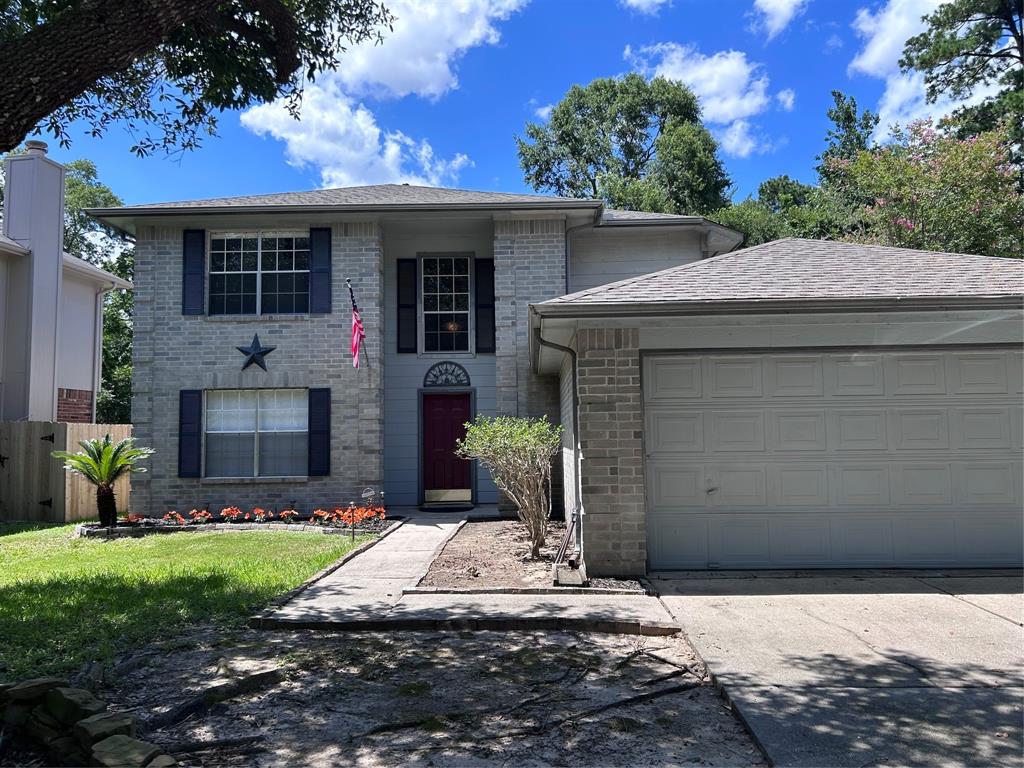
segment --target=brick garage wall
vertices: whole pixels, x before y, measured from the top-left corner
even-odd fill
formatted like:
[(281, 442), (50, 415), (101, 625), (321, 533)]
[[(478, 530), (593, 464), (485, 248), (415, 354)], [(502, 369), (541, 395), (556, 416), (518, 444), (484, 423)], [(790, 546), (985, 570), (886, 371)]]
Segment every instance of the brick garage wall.
[(57, 421), (68, 423), (92, 423), (93, 392), (89, 390), (59, 388), (57, 394)]
[(646, 569), (646, 536), (643, 451), (642, 445), (643, 423), (640, 381), (639, 333), (637, 328), (581, 329), (577, 335), (580, 406), (581, 482), (584, 511), (583, 526), (584, 559), (589, 575), (642, 575)]
[[(382, 266), (379, 229), (375, 223), (332, 223), (332, 311), (331, 315), (239, 317), (182, 316), (182, 227), (141, 227), (137, 237), (135, 279), (135, 327), (132, 413), (137, 444), (155, 448), (149, 472), (133, 476), (132, 508), (136, 513), (161, 514), (168, 509), (186, 510), (208, 503), (213, 510), (226, 505), (279, 507), (292, 501), (301, 509), (356, 500), (364, 486), (382, 486)], [(250, 388), (287, 388), (330, 387), (332, 394), (332, 430), (331, 475), (300, 481), (249, 480), (236, 482), (177, 477), (179, 392), (183, 389)], [(350, 302), (344, 278), (352, 278), (366, 332), (367, 365), (353, 370), (348, 349), (351, 329)], [(264, 345), (277, 347), (267, 358), (268, 373), (255, 366), (241, 372), (242, 356), (234, 347), (248, 345), (256, 332)], [(202, 227), (201, 221), (191, 221), (187, 227)]]
[(540, 377), (532, 372), (529, 357), (528, 305), (565, 294), (565, 219), (532, 219), (527, 220), (496, 220), (494, 226), (495, 289), (496, 295), (496, 362), (497, 408), (499, 414), (533, 416), (548, 415), (554, 423), (559, 421), (559, 398), (557, 377)]

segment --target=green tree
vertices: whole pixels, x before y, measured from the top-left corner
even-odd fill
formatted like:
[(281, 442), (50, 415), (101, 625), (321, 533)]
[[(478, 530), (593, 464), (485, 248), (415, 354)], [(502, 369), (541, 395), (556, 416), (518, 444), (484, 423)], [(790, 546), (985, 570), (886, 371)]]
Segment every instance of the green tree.
[(725, 207), (711, 214), (711, 218), (722, 225), (730, 227), (742, 233), (744, 237), (741, 247), (749, 247), (785, 237), (796, 236), (795, 232), (790, 226), (785, 216), (759, 200), (752, 197), (748, 197), (739, 203)]
[(0, 153), (11, 150), (38, 126), (68, 144), (67, 126), (81, 120), (97, 136), (115, 122), (121, 120), (138, 140), (132, 150), (141, 155), (158, 149), (189, 150), (199, 145), (202, 135), (216, 132), (217, 112), (285, 98), (293, 114), (298, 114), (303, 83), (337, 67), (347, 45), (380, 38), (393, 16), (376, 0), (81, 0), (9, 0), (0, 7)]
[(620, 78), (601, 78), (585, 86), (574, 85), (553, 109), (547, 123), (528, 123), (524, 137), (517, 137), (518, 156), (527, 183), (534, 189), (571, 197), (601, 197), (612, 207), (679, 213), (706, 213), (727, 203), (726, 191), (731, 184), (718, 156), (716, 142), (700, 121), (700, 109), (695, 95), (683, 84), (658, 77), (649, 81), (639, 74), (631, 73)]
[(925, 17), (927, 28), (921, 33), (907, 40), (900, 63), (904, 70), (917, 70), (924, 74), (927, 100), (933, 103), (944, 97), (964, 101), (980, 90), (993, 88), (996, 92), (976, 105), (959, 107), (952, 116), (961, 139), (994, 129), (1003, 121), (1010, 126), (1015, 147), (1014, 163), (1024, 165), (1024, 69), (1024, 2), (1020, 0), (950, 0)]
[(794, 206), (805, 206), (811, 199), (816, 187), (798, 182), (785, 174), (762, 181), (758, 188), (758, 200), (775, 212), (782, 212)]
[(109, 433), (103, 437), (79, 442), (82, 451), (74, 453), (63, 451), (52, 451), (53, 457), (64, 461), (66, 471), (79, 474), (96, 487), (97, 508), (100, 524), (108, 527), (116, 524), (117, 512), (114, 485), (124, 474), (146, 472), (145, 468), (136, 465), (154, 453), (153, 449), (134, 446), (134, 438), (126, 438), (114, 444)]
[(896, 128), (891, 144), (860, 152), (844, 168), (842, 183), (847, 199), (870, 201), (859, 210), (864, 225), (850, 233), (847, 239), (910, 248), (1020, 258), (1024, 253), (1024, 197), (1017, 186), (1015, 170), (1010, 160), (1011, 132), (1008, 125), (961, 140), (952, 126), (948, 131), (935, 130), (929, 121), (918, 121), (903, 129)]
[(879, 116), (868, 110), (859, 113), (856, 99), (837, 90), (832, 90), (834, 105), (827, 110), (827, 115), (833, 124), (826, 134), (826, 150), (818, 157), (819, 163), (816, 169), (818, 173), (820, 183), (826, 184), (834, 180), (836, 174), (841, 171), (842, 164), (835, 161), (849, 161), (861, 151), (871, 147), (871, 135), (879, 121)]

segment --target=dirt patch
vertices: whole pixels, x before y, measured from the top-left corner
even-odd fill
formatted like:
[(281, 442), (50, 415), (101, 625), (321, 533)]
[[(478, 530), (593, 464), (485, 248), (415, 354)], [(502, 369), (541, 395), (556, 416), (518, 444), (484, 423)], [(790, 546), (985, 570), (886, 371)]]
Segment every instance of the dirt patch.
[[(310, 631), (270, 632), (240, 629), (226, 635), (209, 628), (127, 657), (113, 670), (100, 695), (141, 718), (141, 737), (166, 747), (187, 742), (263, 737), (178, 756), (184, 765), (220, 766), (345, 765), (519, 766), (682, 765), (763, 766), (761, 754), (713, 688), (689, 645), (681, 638), (640, 638), (579, 633), (395, 633), (329, 634)], [(172, 727), (156, 730), (146, 722), (217, 681), (270, 668), (281, 669), (283, 681), (258, 693), (237, 698)]]
[[(525, 526), (515, 520), (469, 522), (448, 542), (418, 586), (448, 588), (523, 588), (552, 587), (552, 565), (565, 532), (565, 523), (555, 521), (549, 522), (546, 543), (538, 560), (530, 559), (530, 542)], [(592, 580), (591, 586), (607, 588), (624, 588), (643, 593), (643, 587), (636, 580), (603, 578)]]

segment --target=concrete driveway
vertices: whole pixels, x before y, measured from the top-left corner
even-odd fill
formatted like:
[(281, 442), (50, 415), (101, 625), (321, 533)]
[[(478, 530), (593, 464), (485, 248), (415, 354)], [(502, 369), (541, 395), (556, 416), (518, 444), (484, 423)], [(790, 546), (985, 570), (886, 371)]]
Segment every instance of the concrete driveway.
[(1022, 734), (1024, 711), (1024, 601), (1020, 571), (928, 572), (803, 572), (656, 574), (652, 583), (773, 763), (779, 766), (1024, 765)]

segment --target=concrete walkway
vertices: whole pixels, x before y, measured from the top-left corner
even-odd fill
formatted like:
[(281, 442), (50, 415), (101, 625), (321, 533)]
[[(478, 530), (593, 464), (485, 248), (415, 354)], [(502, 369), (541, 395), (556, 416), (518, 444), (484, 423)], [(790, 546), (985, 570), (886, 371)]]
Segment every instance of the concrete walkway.
[(620, 632), (626, 634), (663, 635), (678, 632), (677, 624), (657, 599), (643, 595), (587, 594), (403, 593), (403, 589), (416, 585), (449, 535), (466, 516), (460, 514), (408, 511), (405, 523), (396, 531), (312, 585), (284, 605), (253, 619), (252, 624), (260, 629), (295, 628), (356, 631), (465, 629), (478, 630), (568, 630)]
[(861, 573), (809, 572), (691, 574), (651, 580), (726, 695), (776, 766), (851, 766), (918, 765), (952, 766), (1023, 765), (1022, 722), (1024, 715), (1024, 601), (1020, 572), (870, 572)]

